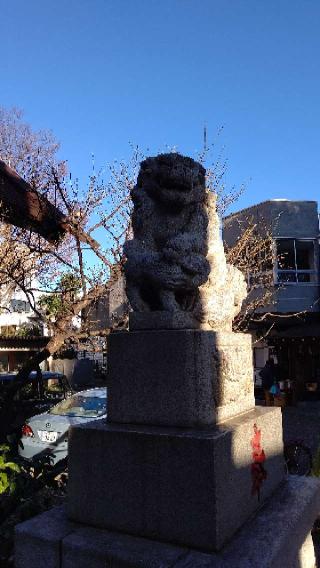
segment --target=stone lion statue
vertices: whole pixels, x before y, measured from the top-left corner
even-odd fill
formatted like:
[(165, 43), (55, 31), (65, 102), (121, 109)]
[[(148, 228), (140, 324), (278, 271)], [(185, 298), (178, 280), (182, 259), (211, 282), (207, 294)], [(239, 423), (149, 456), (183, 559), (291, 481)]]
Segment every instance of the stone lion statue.
[(205, 196), (205, 169), (193, 160), (176, 154), (164, 154), (143, 161), (136, 185), (132, 192), (134, 208), (132, 219), (134, 238), (126, 242), (124, 251), (127, 258), (125, 269), (127, 284), (127, 295), (133, 310), (142, 311), (164, 310), (169, 311), (192, 309), (197, 296), (199, 287), (207, 280), (210, 269), (206, 256), (207, 252), (207, 238), (208, 216), (204, 206)]
[[(236, 311), (240, 309), (245, 292), (244, 280), (240, 272), (226, 264), (223, 248), (219, 233), (219, 222), (216, 210), (214, 196), (207, 191), (205, 185), (205, 169), (193, 159), (173, 153), (148, 158), (142, 162), (136, 185), (131, 193), (134, 206), (132, 218), (133, 238), (125, 243), (124, 252), (126, 257), (125, 270), (127, 295), (132, 308), (135, 312), (190, 312), (200, 324), (207, 323), (212, 329), (226, 327), (227, 311), (231, 322)], [(224, 294), (224, 299), (219, 301), (211, 296), (218, 292)], [(220, 322), (215, 312), (222, 309), (224, 322)]]

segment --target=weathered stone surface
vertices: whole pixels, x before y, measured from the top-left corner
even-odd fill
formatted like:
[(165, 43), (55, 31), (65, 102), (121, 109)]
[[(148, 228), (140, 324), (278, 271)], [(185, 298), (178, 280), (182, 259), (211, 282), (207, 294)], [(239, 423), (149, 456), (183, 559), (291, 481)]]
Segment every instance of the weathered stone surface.
[(60, 568), (61, 553), (61, 542), (64, 537), (72, 532), (76, 525), (67, 519), (63, 507), (54, 507), (54, 508), (23, 523), (16, 526), (15, 531), (15, 568)]
[(123, 332), (111, 334), (109, 341), (108, 364), (108, 422), (194, 427), (212, 425), (216, 422), (252, 408), (254, 404), (251, 338), (249, 335), (222, 332), (183, 330), (159, 331)]
[[(192, 312), (182, 311), (176, 311), (172, 312), (166, 311), (139, 312), (129, 312), (129, 327), (131, 331), (160, 330), (170, 330), (193, 329), (205, 329), (205, 324), (201, 323), (193, 314)], [(208, 324), (207, 329), (212, 329)]]
[[(199, 322), (199, 326), (205, 328), (209, 325), (214, 330), (231, 330), (232, 319), (240, 310), (242, 301), (246, 295), (246, 286), (242, 274), (235, 268), (227, 265), (219, 232), (219, 223), (214, 196), (205, 189), (205, 170), (200, 164), (189, 158), (173, 153), (150, 158), (142, 162), (136, 186), (132, 192), (134, 207), (132, 222), (134, 237), (126, 242), (124, 250), (127, 258), (125, 269), (127, 284), (126, 290), (132, 309), (137, 312), (162, 311), (172, 313), (183, 311), (192, 314)], [(149, 329), (152, 322), (159, 329), (160, 319), (152, 318), (148, 320), (140, 319), (139, 325), (146, 323)], [(166, 328), (171, 319), (165, 319)], [(171, 323), (178, 322), (176, 316)]]
[[(72, 428), (69, 443), (70, 458), (69, 462), (68, 513), (72, 520), (86, 523), (94, 526), (207, 550), (219, 549), (253, 513), (275, 489), (284, 477), (282, 450), (281, 409), (261, 407), (222, 423), (219, 427), (201, 430), (106, 425), (101, 422), (94, 422), (86, 426)], [(261, 487), (261, 497), (259, 502), (257, 494), (252, 495), (253, 482), (251, 472), (254, 423), (262, 431), (262, 446), (266, 456), (265, 469), (268, 475)]]
[[(38, 517), (39, 521), (37, 531), (33, 518), (17, 527), (17, 539), (22, 526), (24, 535), (24, 563), (16, 564), (16, 568), (94, 568), (105, 568), (109, 566), (113, 568), (314, 568), (315, 564), (314, 551), (310, 534), (310, 529), (320, 509), (320, 483), (318, 479), (302, 477), (290, 477), (276, 491), (271, 498), (252, 519), (248, 521), (236, 535), (233, 540), (218, 553), (206, 553), (145, 539), (88, 527), (82, 524), (68, 522), (62, 508), (52, 510)], [(39, 538), (43, 547), (42, 532), (48, 524), (60, 540), (59, 545), (60, 554), (55, 557), (55, 563), (51, 562), (50, 555), (37, 555)], [(61, 525), (72, 527), (68, 535), (61, 533)], [(28, 537), (33, 542), (31, 547), (28, 543)]]
[[(259, 568), (314, 568), (315, 564), (314, 551), (311, 545), (310, 534), (311, 529), (320, 509), (320, 483), (318, 479), (304, 477), (292, 476), (276, 493), (256, 517), (246, 524), (234, 540), (227, 548), (223, 556), (225, 564), (239, 568), (246, 568), (250, 566), (259, 566)], [(234, 562), (237, 557), (237, 566)]]
[(226, 262), (223, 244), (220, 235), (220, 221), (216, 209), (216, 202), (214, 196), (209, 193), (207, 197), (207, 208), (209, 221), (208, 228), (208, 250), (207, 257), (210, 267), (208, 279), (199, 289), (199, 297), (194, 309), (194, 315), (204, 324), (208, 325), (215, 330), (220, 330), (231, 331), (232, 327), (232, 322), (235, 317), (240, 311), (242, 303), (247, 295), (247, 287), (242, 273), (236, 268)]
[(152, 568), (166, 568), (169, 566), (174, 566), (180, 559), (186, 555), (185, 551), (179, 547), (163, 544), (145, 539), (132, 537), (127, 535), (96, 529), (89, 527), (80, 528), (69, 536), (64, 539), (62, 548), (63, 568), (105, 568), (109, 566), (113, 568), (125, 568), (138, 566)]
[(134, 310), (147, 311), (157, 309), (171, 311), (190, 308), (194, 302), (199, 286), (206, 281), (209, 273), (209, 265), (206, 259), (207, 247), (207, 232), (208, 218), (205, 206), (205, 169), (192, 159), (175, 154), (164, 154), (153, 158), (149, 158), (142, 162), (137, 184), (132, 192), (134, 207), (132, 223), (135, 238), (125, 243), (125, 253), (127, 257), (125, 268), (127, 283), (127, 295)]

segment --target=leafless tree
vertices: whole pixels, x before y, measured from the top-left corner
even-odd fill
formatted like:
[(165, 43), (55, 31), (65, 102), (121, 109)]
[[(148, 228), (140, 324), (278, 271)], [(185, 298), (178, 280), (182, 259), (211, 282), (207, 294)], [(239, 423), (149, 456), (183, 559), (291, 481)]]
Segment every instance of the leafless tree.
[[(132, 157), (128, 163), (116, 162), (97, 171), (93, 169), (87, 186), (83, 187), (78, 181), (66, 175), (65, 165), (56, 159), (57, 144), (50, 133), (34, 133), (30, 127), (22, 122), (22, 114), (15, 109), (8, 111), (0, 108), (0, 158), (7, 161), (26, 177), (25, 181), (3, 165), (3, 173), (7, 175), (4, 182), (13, 182), (17, 190), (16, 207), (12, 208), (5, 186), (0, 184), (0, 195), (1, 199), (0, 216), (5, 222), (0, 225), (0, 252), (2, 259), (0, 269), (0, 287), (7, 295), (17, 288), (23, 291), (39, 321), (46, 324), (52, 333), (45, 349), (30, 360), (19, 373), (23, 378), (43, 360), (63, 346), (65, 341), (77, 341), (81, 338), (95, 336), (95, 331), (84, 316), (87, 307), (107, 294), (121, 268), (122, 260), (122, 245), (128, 232), (131, 203), (130, 195), (142, 156), (138, 148), (132, 148)], [(44, 295), (61, 294), (63, 309), (54, 318), (38, 305), (37, 298), (40, 292)], [(74, 294), (62, 292), (58, 285), (64, 275), (71, 275), (81, 283), (81, 290)], [(25, 214), (19, 212), (19, 201), (22, 195), (27, 195)], [(43, 223), (38, 223), (37, 213), (43, 216)], [(81, 325), (75, 325), (75, 319), (80, 319)], [(43, 229), (45, 223), (49, 226)]]
[[(17, 225), (17, 216), (11, 220), (12, 226), (5, 224), (0, 225), (0, 252), (2, 259), (0, 270), (0, 286), (5, 285), (7, 291), (18, 287), (25, 293), (37, 317), (51, 329), (51, 337), (45, 349), (30, 360), (21, 372), (24, 377), (29, 370), (63, 346), (64, 342), (94, 335), (92, 328), (83, 316), (80, 327), (74, 325), (75, 318), (86, 313), (85, 309), (105, 295), (121, 271), (122, 259), (122, 245), (128, 233), (131, 206), (130, 191), (135, 183), (140, 161), (144, 157), (138, 148), (134, 147), (130, 163), (116, 162), (97, 171), (93, 169), (87, 187), (82, 187), (78, 181), (67, 175), (65, 163), (57, 159), (58, 144), (50, 132), (35, 132), (24, 122), (22, 112), (16, 109), (6, 110), (0, 107), (0, 158), (6, 161), (22, 175), (33, 193), (32, 199), (47, 198), (46, 202), (41, 201), (39, 209), (47, 221), (58, 222), (59, 230), (57, 234), (40, 235), (42, 225)], [(245, 274), (258, 275), (270, 252), (269, 239), (260, 239), (252, 224), (245, 232), (235, 247), (227, 251), (228, 260), (240, 268)], [(217, 194), (219, 211), (222, 215), (228, 206), (235, 201), (243, 189), (227, 188), (225, 182), (226, 163), (221, 152), (210, 164), (210, 157), (207, 151), (199, 158), (207, 166), (207, 188)], [(64, 299), (64, 309), (54, 318), (39, 307), (36, 298), (40, 290), (43, 295), (59, 294), (58, 283), (65, 274), (72, 275), (81, 282), (81, 292), (73, 296), (72, 301)], [(236, 327), (240, 329), (261, 302), (266, 300), (266, 296), (247, 307), (242, 323), (236, 321)], [(34, 286), (35, 279), (30, 278), (30, 274), (36, 275), (37, 287)]]
[(260, 309), (273, 304), (275, 294), (273, 268), (274, 262), (274, 249), (272, 236), (269, 227), (265, 227), (257, 226), (253, 218), (247, 217), (243, 230), (239, 230), (239, 237), (233, 245), (229, 247), (225, 244), (227, 261), (241, 270), (247, 280), (248, 294), (240, 312), (233, 322), (234, 331), (248, 331), (254, 319), (259, 317)]
[[(252, 217), (248, 216), (243, 223), (238, 232), (238, 238), (231, 247), (224, 243), (227, 262), (237, 267), (243, 274), (246, 280), (248, 288), (248, 296), (233, 324), (234, 331), (247, 331), (253, 319), (258, 316), (261, 307), (272, 304), (274, 296), (273, 276), (274, 250), (270, 227), (265, 224), (259, 227)], [(229, 210), (238, 200), (245, 190), (245, 183), (237, 187), (228, 185), (226, 181), (228, 166), (228, 161), (225, 156), (225, 148), (218, 145), (219, 138), (222, 128), (217, 132), (217, 142), (205, 147), (198, 157), (200, 161), (206, 168), (206, 184), (209, 191), (215, 194), (219, 216), (222, 220)]]

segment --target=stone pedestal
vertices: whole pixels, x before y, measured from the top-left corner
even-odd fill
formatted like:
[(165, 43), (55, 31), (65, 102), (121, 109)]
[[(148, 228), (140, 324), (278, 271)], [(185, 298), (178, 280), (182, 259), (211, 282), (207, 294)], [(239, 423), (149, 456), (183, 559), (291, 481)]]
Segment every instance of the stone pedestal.
[(319, 480), (305, 477), (289, 477), (276, 491), (271, 498), (252, 519), (248, 521), (229, 543), (218, 553), (208, 553), (146, 539), (72, 522), (67, 518), (63, 508), (57, 507), (17, 526), (15, 544), (15, 568), (115, 568), (315, 568), (315, 558), (310, 529), (320, 509), (320, 497)]
[(155, 330), (148, 331), (122, 332), (111, 334), (109, 338), (108, 369), (108, 422), (117, 423), (143, 424), (186, 427), (206, 427), (253, 408), (254, 404), (251, 336), (246, 334), (195, 330)]
[[(109, 354), (108, 423), (101, 421), (71, 428), (69, 439), (69, 478), (67, 516), (59, 527), (54, 513), (47, 520), (58, 526), (48, 539), (35, 520), (17, 530), (17, 568), (28, 568), (37, 563), (38, 568), (70, 568), (91, 565), (99, 568), (109, 563), (116, 568), (246, 568), (250, 565), (268, 568), (311, 568), (312, 551), (308, 534), (316, 515), (315, 506), (320, 500), (319, 482), (306, 480), (300, 485), (287, 485), (283, 491), (284, 473), (281, 408), (253, 407), (253, 387), (250, 339), (246, 335), (197, 330), (143, 331), (116, 333), (110, 337)], [(295, 520), (283, 527), (287, 515), (293, 515)], [(283, 502), (286, 513), (279, 512), (278, 500)], [(23, 543), (28, 550), (29, 558), (22, 556)], [(301, 501), (299, 490), (305, 491), (308, 498)], [(266, 503), (268, 516), (259, 511)], [(290, 554), (293, 562), (283, 564)], [(290, 540), (292, 530), (295, 536), (295, 544)], [(268, 548), (264, 543), (265, 534), (269, 540)]]
[[(72, 427), (69, 439), (69, 465), (68, 514), (70, 519), (94, 526), (188, 546), (208, 551), (219, 550), (272, 493), (284, 478), (284, 466), (282, 454), (282, 425), (280, 409), (259, 407), (212, 428), (194, 430), (144, 426), (106, 425), (101, 422), (93, 422), (86, 426)], [(261, 432), (261, 444), (266, 456), (264, 464), (266, 478), (261, 485), (260, 495), (254, 489), (251, 467), (252, 461), (252, 442), (256, 426)]]

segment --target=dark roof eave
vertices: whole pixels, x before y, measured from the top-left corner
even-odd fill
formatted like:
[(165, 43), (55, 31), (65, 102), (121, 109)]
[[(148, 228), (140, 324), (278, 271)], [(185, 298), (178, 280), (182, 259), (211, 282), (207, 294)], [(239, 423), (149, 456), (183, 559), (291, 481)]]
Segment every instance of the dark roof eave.
[(54, 242), (60, 239), (66, 231), (67, 227), (67, 221), (65, 215), (48, 200), (34, 189), (10, 167), (0, 160), (0, 190), (1, 212), (0, 216), (2, 221), (26, 229), (30, 229), (36, 232), (49, 241)]

